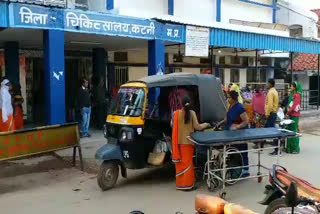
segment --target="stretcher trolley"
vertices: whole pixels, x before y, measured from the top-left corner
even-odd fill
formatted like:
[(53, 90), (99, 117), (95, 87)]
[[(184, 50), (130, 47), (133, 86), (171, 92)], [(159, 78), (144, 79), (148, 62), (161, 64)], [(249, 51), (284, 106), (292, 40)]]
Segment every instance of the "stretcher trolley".
[[(283, 139), (290, 138), (299, 137), (296, 133), (287, 130), (274, 128), (260, 128), (258, 129), (246, 129), (234, 131), (199, 132), (194, 133), (189, 139), (190, 141), (194, 142), (197, 146), (206, 147), (207, 151), (207, 160), (204, 169), (204, 176), (206, 177), (208, 188), (211, 192), (221, 185), (222, 185), (221, 197), (225, 199), (226, 193), (225, 188), (227, 184), (231, 185), (241, 180), (253, 178), (257, 178), (260, 183), (263, 177), (268, 176), (270, 168), (262, 164), (261, 159), (261, 153), (266, 150), (271, 151), (278, 148), (278, 154), (276, 158), (276, 164), (279, 164), (280, 151), (281, 147), (280, 141)], [(246, 165), (244, 163), (242, 154), (246, 152), (251, 153), (257, 153), (257, 163)], [(243, 176), (242, 173), (244, 168), (253, 168), (257, 168), (257, 174), (252, 176)], [(239, 145), (248, 143), (258, 144), (258, 149), (250, 149), (250, 147), (246, 150), (239, 150)], [(272, 146), (262, 147), (263, 143), (267, 140), (273, 140), (274, 144)], [(237, 158), (237, 162), (233, 160)]]

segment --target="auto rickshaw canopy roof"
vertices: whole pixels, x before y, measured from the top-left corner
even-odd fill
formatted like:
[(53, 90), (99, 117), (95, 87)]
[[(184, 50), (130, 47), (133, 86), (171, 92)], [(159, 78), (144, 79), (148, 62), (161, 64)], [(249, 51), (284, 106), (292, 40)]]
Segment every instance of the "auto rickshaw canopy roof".
[(226, 114), (226, 101), (222, 89), (222, 85), (220, 79), (212, 75), (201, 74), (179, 73), (173, 73), (175, 74), (160, 75), (156, 75), (145, 77), (137, 81), (145, 83), (148, 88), (176, 87), (177, 86), (197, 86), (198, 90), (200, 106), (200, 121), (218, 121), (223, 120)]

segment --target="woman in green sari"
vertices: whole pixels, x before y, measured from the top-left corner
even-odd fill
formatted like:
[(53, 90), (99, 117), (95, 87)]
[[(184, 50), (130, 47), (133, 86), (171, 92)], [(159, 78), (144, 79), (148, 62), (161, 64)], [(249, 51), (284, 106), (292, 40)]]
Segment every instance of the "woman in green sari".
[[(300, 114), (301, 106), (302, 88), (300, 83), (294, 82), (291, 86), (291, 92), (288, 103), (287, 112), (287, 117), (294, 121), (294, 123), (289, 125), (288, 129), (297, 133), (298, 131)], [(287, 144), (287, 150), (286, 148), (287, 153), (297, 154), (300, 153), (299, 138), (289, 138)]]

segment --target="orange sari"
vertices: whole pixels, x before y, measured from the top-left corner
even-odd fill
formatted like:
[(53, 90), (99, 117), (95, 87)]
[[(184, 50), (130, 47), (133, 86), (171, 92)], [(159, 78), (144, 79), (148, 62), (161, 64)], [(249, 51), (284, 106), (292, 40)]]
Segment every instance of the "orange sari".
[(14, 120), (12, 115), (10, 115), (9, 114), (8, 119), (6, 122), (2, 122), (0, 128), (0, 132), (6, 132), (15, 131), (15, 127)]
[(2, 125), (3, 127), (2, 120), (2, 109), (0, 109), (0, 132), (2, 129)]
[(194, 169), (193, 162), (194, 146), (192, 145), (179, 145), (178, 142), (178, 123), (179, 111), (177, 111), (174, 116), (173, 126), (172, 141), (172, 159), (174, 163), (175, 161), (176, 175), (176, 189), (181, 190), (188, 190), (193, 188), (195, 179), (194, 176)]
[(18, 130), (23, 129), (24, 127), (23, 115), (22, 110), (20, 106), (16, 106), (15, 109), (14, 115), (14, 119), (15, 129)]

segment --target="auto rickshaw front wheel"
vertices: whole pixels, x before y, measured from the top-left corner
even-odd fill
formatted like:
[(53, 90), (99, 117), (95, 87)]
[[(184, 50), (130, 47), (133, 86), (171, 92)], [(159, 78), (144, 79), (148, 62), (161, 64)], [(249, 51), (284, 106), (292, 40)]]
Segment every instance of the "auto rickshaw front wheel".
[(114, 187), (117, 181), (119, 173), (119, 167), (117, 162), (115, 161), (106, 161), (101, 164), (100, 169), (98, 173), (97, 180), (99, 187), (104, 191), (108, 190)]

